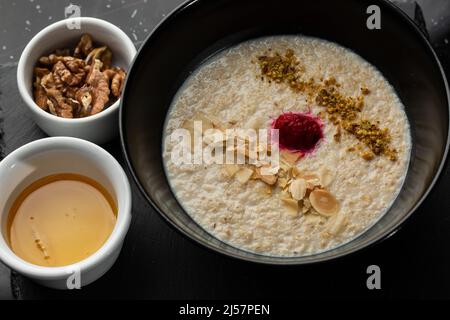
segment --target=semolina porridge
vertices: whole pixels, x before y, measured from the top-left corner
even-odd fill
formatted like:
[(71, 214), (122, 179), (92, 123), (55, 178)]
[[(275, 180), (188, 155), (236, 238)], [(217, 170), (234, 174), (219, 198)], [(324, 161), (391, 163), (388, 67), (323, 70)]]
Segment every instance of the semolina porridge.
[[(244, 42), (211, 58), (186, 80), (174, 99), (166, 120), (163, 154), (166, 172), (171, 187), (179, 202), (190, 216), (207, 231), (222, 241), (241, 249), (266, 255), (283, 256), (302, 256), (332, 249), (358, 236), (377, 221), (389, 208), (399, 192), (408, 168), (411, 145), (409, 124), (402, 104), (393, 89), (376, 68), (351, 51), (331, 42), (302, 36), (274, 36)], [(177, 142), (169, 137), (179, 128), (185, 128), (192, 134), (194, 120), (202, 121), (203, 127), (226, 133), (232, 128), (277, 130), (278, 140), (270, 139), (263, 151), (267, 154), (279, 153), (278, 166), (259, 159), (263, 148), (256, 147), (256, 160), (250, 163), (249, 143), (243, 137), (242, 151), (233, 143), (223, 150), (244, 156), (244, 163), (175, 163), (171, 156)]]

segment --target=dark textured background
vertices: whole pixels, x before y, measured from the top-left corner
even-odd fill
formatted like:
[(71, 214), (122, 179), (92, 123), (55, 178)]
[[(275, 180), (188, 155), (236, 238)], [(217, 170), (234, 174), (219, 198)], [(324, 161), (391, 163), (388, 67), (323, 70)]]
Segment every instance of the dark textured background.
[[(450, 201), (448, 194), (450, 183), (450, 173), (447, 167), (435, 189), (410, 221), (392, 237), (371, 248), (338, 261), (302, 267), (278, 267), (250, 264), (219, 256), (195, 245), (168, 227), (146, 203), (133, 184), (133, 220), (120, 257), (112, 269), (100, 280), (78, 291), (56, 291), (44, 288), (12, 272), (0, 263), (0, 299), (67, 298), (148, 298), (165, 299), (288, 298), (450, 298)], [(17, 90), (15, 72), (21, 51), (34, 34), (50, 23), (64, 18), (64, 8), (70, 1), (52, 0), (30, 0), (14, 1), (0, 0), (0, 159), (7, 154), (23, 144), (45, 136), (31, 120)], [(102, 18), (120, 26), (130, 37), (138, 47), (156, 24), (183, 0), (105, 1), (87, 1), (71, 1), (81, 6), (82, 15)], [(427, 31), (447, 73), (450, 74), (450, 0), (419, 0), (418, 2), (423, 10)], [(372, 264), (380, 265), (382, 273), (382, 291), (369, 291), (366, 287), (366, 267)], [(118, 141), (103, 146), (123, 163)], [(410, 0), (399, 0), (401, 6), (409, 15), (414, 15), (415, 9)], [(386, 54), (397, 54), (386, 48)]]

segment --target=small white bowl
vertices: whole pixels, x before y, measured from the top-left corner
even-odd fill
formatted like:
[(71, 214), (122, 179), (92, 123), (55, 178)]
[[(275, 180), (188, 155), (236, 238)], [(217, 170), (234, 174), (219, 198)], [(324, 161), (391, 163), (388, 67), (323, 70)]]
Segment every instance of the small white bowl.
[[(101, 277), (113, 265), (119, 254), (131, 220), (131, 194), (129, 182), (124, 171), (118, 162), (110, 154), (100, 147), (88, 141), (69, 137), (52, 137), (35, 141), (25, 145), (14, 151), (0, 162), (0, 222), (1, 231), (0, 242), (0, 260), (12, 269), (28, 277), (45, 286), (58, 289), (68, 289), (67, 283), (69, 277), (78, 271), (81, 285), (86, 285)], [(83, 175), (94, 179), (107, 189), (116, 201), (118, 210), (116, 225), (108, 239), (99, 250), (84, 260), (71, 265), (60, 267), (45, 267), (32, 264), (17, 256), (11, 249), (6, 238), (7, 223), (10, 207), (20, 192), (34, 181), (49, 175), (59, 173), (73, 173)]]
[[(118, 135), (118, 122), (119, 100), (100, 113), (85, 118), (67, 119), (55, 116), (43, 110), (36, 105), (33, 99), (33, 69), (41, 56), (48, 55), (56, 49), (69, 48), (75, 47), (82, 34), (90, 33), (96, 43), (107, 45), (113, 53), (112, 65), (122, 67), (127, 71), (136, 53), (136, 49), (130, 38), (120, 29), (107, 21), (89, 17), (80, 17), (61, 20), (46, 27), (32, 38), (23, 51), (18, 64), (17, 75), (18, 88), (22, 98), (30, 110), (34, 120), (42, 130), (51, 136), (70, 136), (88, 140), (98, 144), (109, 141)], [(79, 22), (80, 29), (69, 29), (68, 25), (73, 27)]]

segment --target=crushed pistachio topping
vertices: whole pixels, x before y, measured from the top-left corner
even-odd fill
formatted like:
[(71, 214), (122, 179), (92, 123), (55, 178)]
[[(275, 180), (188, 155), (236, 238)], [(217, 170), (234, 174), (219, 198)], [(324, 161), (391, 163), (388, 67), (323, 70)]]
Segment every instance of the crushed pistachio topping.
[(326, 107), (327, 113), (333, 116), (339, 115), (342, 119), (347, 120), (353, 120), (357, 118), (358, 113), (362, 111), (363, 105), (363, 99), (359, 98), (348, 97), (343, 95), (333, 88), (322, 88), (319, 92), (316, 98), (316, 102), (319, 106)]
[[(374, 124), (367, 120), (362, 120), (358, 122), (345, 123), (343, 126), (345, 130), (353, 135), (360, 141), (366, 145), (374, 155), (384, 155), (388, 156), (390, 160), (394, 161), (397, 160), (397, 154), (396, 150), (390, 147), (391, 137), (389, 133), (387, 128), (381, 129), (378, 125)], [(366, 152), (362, 155), (365, 159), (369, 160), (373, 159), (373, 156)]]
[(365, 87), (361, 87), (361, 92), (363, 95), (367, 95), (370, 94), (371, 91), (366, 87), (364, 86)]
[(278, 83), (285, 83), (293, 90), (297, 92), (305, 92), (303, 91), (311, 92), (318, 88), (313, 78), (303, 80), (301, 76), (304, 71), (304, 68), (296, 57), (292, 49), (287, 49), (284, 55), (277, 52), (263, 55), (257, 57), (258, 64), (259, 64), (262, 76), (262, 80), (267, 79), (269, 83), (273, 82)]
[(271, 80), (277, 83), (281, 83), (284, 82), (289, 83), (297, 80), (299, 71), (299, 62), (295, 56), (293, 49), (288, 49), (284, 55), (282, 55), (277, 52), (272, 55), (263, 55), (258, 57), (258, 61), (261, 69), (262, 75)]

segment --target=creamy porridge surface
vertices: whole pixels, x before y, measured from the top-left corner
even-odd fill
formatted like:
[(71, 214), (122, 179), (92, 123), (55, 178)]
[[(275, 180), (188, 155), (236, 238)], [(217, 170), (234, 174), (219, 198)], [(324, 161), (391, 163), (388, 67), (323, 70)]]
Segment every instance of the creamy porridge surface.
[[(393, 89), (377, 69), (351, 51), (333, 43), (317, 39), (298, 36), (279, 36), (258, 39), (240, 44), (212, 58), (203, 65), (188, 79), (175, 98), (167, 119), (163, 155), (169, 182), (180, 203), (196, 222), (213, 235), (223, 241), (242, 249), (263, 254), (281, 256), (301, 256), (331, 249), (354, 238), (376, 222), (388, 209), (399, 192), (408, 167), (411, 145), (408, 121), (401, 103)], [(317, 214), (290, 215), (279, 196), (281, 190), (274, 187), (270, 195), (264, 182), (252, 179), (244, 184), (228, 176), (221, 165), (174, 165), (169, 156), (174, 145), (167, 136), (200, 111), (240, 128), (268, 128), (275, 118), (284, 112), (310, 112), (321, 117), (323, 124), (323, 138), (313, 152), (304, 156), (295, 164), (300, 171), (317, 172), (327, 167), (333, 176), (328, 188), (339, 203), (339, 211), (332, 218)], [(334, 77), (340, 85), (339, 92), (352, 97), (361, 96), (361, 87), (367, 87), (371, 92), (364, 97), (364, 106), (359, 116), (390, 130), (391, 144), (397, 151), (397, 160), (393, 161), (385, 156), (377, 156), (368, 162), (357, 153), (348, 150), (358, 144), (358, 140), (351, 134), (343, 133), (338, 144), (335, 140), (336, 128), (324, 114), (324, 107), (320, 106), (306, 94), (295, 92), (285, 85), (262, 81), (260, 67), (251, 61), (269, 50), (282, 53), (291, 48), (304, 67), (304, 77), (317, 79)]]

